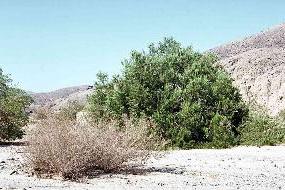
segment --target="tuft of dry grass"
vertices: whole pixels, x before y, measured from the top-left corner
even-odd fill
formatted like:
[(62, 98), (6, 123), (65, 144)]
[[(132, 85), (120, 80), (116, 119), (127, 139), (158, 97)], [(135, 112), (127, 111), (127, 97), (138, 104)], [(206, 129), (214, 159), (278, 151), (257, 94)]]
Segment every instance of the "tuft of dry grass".
[(39, 121), (34, 129), (29, 135), (29, 146), (27, 146), (27, 159), (28, 163), (37, 174), (42, 174), (59, 175), (66, 179), (77, 179), (95, 171), (100, 170), (104, 172), (116, 172), (127, 167), (129, 162), (141, 163), (150, 156), (150, 149), (157, 149), (161, 143), (159, 138), (150, 135), (149, 129), (154, 127), (153, 123), (147, 119), (143, 119), (136, 121), (128, 119), (124, 119), (123, 127), (117, 129), (118, 123), (116, 120), (102, 121), (88, 125), (82, 125), (73, 120), (60, 118), (56, 116), (43, 120)]
[(34, 108), (33, 114), (32, 112), (31, 116), (32, 120), (43, 120), (47, 119), (50, 115), (51, 114), (51, 110), (47, 107), (46, 107), (42, 106), (44, 107), (40, 107)]

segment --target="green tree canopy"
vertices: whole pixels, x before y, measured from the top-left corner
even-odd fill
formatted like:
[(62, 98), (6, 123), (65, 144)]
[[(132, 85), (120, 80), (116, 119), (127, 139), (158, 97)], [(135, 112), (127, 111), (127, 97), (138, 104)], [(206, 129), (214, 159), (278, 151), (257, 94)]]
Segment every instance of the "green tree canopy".
[(28, 117), (26, 111), (25, 113), (25, 109), (31, 102), (31, 98), (23, 91), (17, 88), (11, 87), (11, 80), (8, 76), (3, 74), (2, 70), (0, 68), (0, 140), (14, 140), (17, 138), (21, 138), (23, 134), (23, 130), (21, 128), (26, 125), (28, 121)]
[(100, 118), (105, 117), (114, 117), (119, 118), (125, 115), (139, 117), (143, 116), (152, 117), (158, 126), (157, 131), (166, 138), (171, 140), (172, 145), (187, 148), (206, 143), (215, 144), (219, 141), (226, 141), (225, 146), (230, 145), (235, 143), (238, 136), (238, 128), (248, 113), (248, 109), (243, 102), (240, 93), (232, 84), (232, 80), (220, 67), (213, 65), (216, 61), (216, 57), (210, 54), (203, 54), (196, 52), (190, 47), (183, 48), (180, 43), (171, 38), (165, 38), (164, 41), (149, 46), (148, 51), (139, 52), (135, 51), (132, 52), (130, 58), (123, 61), (123, 73), (109, 81), (107, 75), (100, 73), (98, 76), (98, 80), (95, 85), (95, 91), (90, 100), (90, 109), (94, 117)]

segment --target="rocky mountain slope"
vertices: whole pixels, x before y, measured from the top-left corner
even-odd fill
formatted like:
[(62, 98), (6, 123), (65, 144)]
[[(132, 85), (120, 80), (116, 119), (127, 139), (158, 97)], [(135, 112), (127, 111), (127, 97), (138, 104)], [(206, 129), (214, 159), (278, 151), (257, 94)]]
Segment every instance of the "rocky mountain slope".
[(36, 107), (42, 106), (46, 106), (55, 110), (58, 110), (68, 105), (68, 103), (75, 101), (79, 103), (80, 104), (85, 104), (87, 100), (87, 96), (91, 94), (93, 90), (93, 86), (83, 85), (81, 86), (77, 86), (65, 88), (45, 93), (31, 93), (31, 95), (34, 100), (34, 102), (32, 106), (31, 105), (32, 109)]
[(219, 62), (232, 77), (235, 81), (235, 83), (239, 88), (245, 100), (250, 102), (254, 102), (264, 107), (272, 115), (276, 115), (281, 111), (285, 109), (285, 24), (282, 24), (268, 30), (246, 38), (240, 41), (233, 42), (211, 49), (210, 52), (215, 53), (220, 58)]

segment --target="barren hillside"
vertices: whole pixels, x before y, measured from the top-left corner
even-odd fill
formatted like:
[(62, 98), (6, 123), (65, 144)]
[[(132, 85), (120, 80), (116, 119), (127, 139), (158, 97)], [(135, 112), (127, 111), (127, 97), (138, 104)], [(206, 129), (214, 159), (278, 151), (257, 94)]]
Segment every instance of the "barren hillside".
[(60, 109), (62, 107), (66, 106), (69, 102), (76, 101), (81, 104), (85, 104), (87, 100), (87, 96), (91, 94), (93, 86), (83, 85), (81, 86), (77, 86), (59, 89), (51, 92), (41, 93), (31, 93), (32, 97), (33, 97), (34, 101), (33, 105), (31, 106), (32, 108), (40, 106), (47, 106), (56, 110)]
[(285, 109), (285, 24), (282, 24), (259, 34), (248, 37), (243, 40), (229, 43), (210, 50), (210, 52), (217, 54), (220, 59), (219, 63), (224, 66), (227, 72), (229, 72), (235, 81), (235, 84), (239, 87), (244, 98), (248, 101), (252, 101), (254, 100), (259, 104), (267, 108), (271, 115), (277, 115), (281, 110)]

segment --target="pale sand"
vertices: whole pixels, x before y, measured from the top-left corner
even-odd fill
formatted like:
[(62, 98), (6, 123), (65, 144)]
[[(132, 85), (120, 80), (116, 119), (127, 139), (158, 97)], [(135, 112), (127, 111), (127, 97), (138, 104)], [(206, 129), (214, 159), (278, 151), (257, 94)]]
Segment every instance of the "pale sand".
[(40, 179), (34, 176), (31, 177), (20, 168), (23, 161), (23, 153), (20, 151), (21, 147), (17, 146), (2, 146), (0, 149), (0, 189), (97, 189), (206, 189), (271, 189), (285, 189), (285, 146), (265, 147), (260, 148), (256, 147), (238, 147), (230, 149), (214, 150), (185, 150), (171, 151), (160, 158), (150, 159), (141, 169), (142, 173), (137, 175), (129, 174), (104, 175), (87, 180), (83, 183), (79, 183), (52, 179)]

